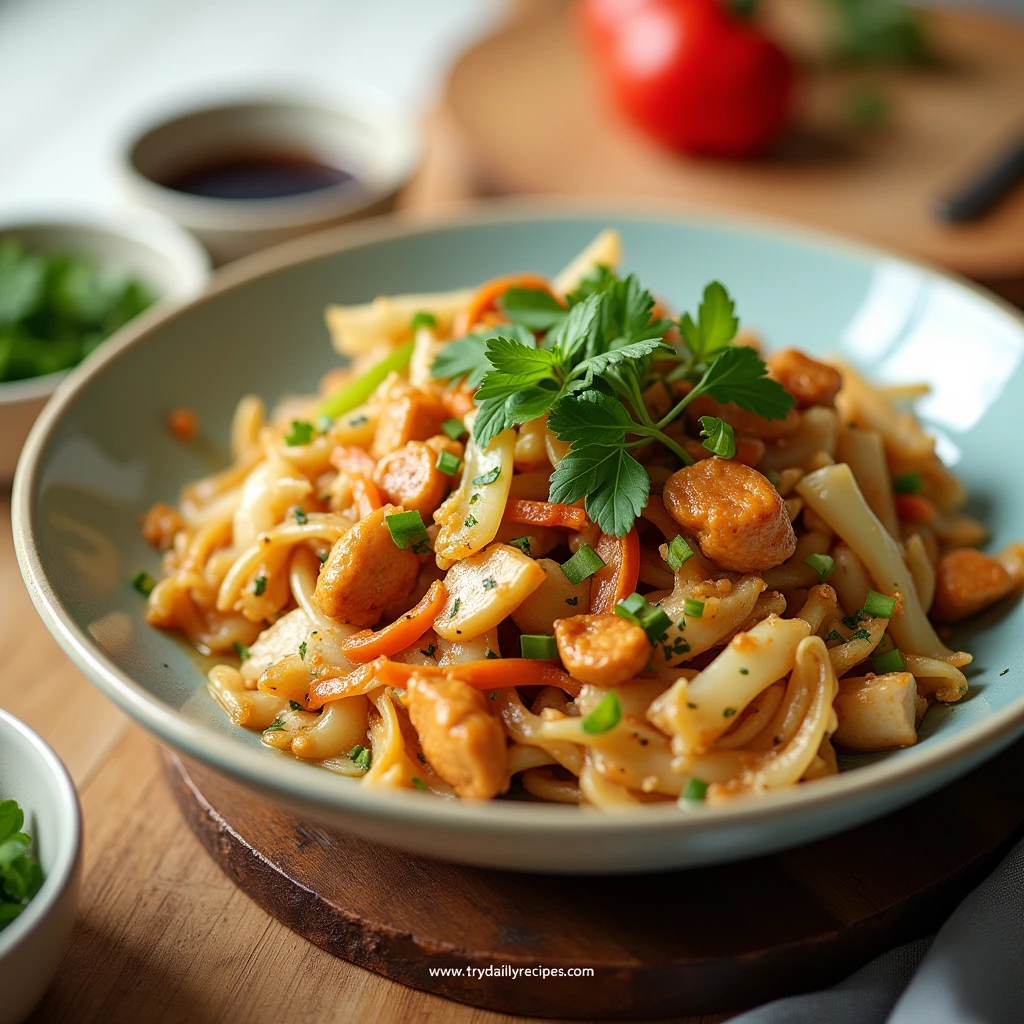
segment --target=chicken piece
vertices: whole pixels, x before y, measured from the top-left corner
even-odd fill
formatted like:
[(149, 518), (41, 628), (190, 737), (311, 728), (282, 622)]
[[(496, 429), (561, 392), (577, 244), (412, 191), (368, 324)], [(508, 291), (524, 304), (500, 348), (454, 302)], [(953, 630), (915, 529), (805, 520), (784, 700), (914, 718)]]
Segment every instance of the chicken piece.
[(604, 688), (612, 687), (631, 679), (644, 669), (651, 657), (651, 644), (644, 630), (626, 619), (613, 614), (600, 615), (584, 614), (554, 621), (554, 630), (558, 651), (564, 666), (575, 679)]
[(917, 740), (916, 726), (917, 712), (917, 690), (914, 676), (908, 672), (896, 672), (882, 675), (840, 679), (838, 694), (833, 704), (838, 720), (838, 727), (832, 738), (835, 743), (852, 750), (871, 751), (913, 745)]
[(800, 415), (795, 407), (789, 410), (785, 418), (778, 420), (770, 420), (742, 409), (736, 405), (719, 403), (708, 395), (701, 395), (692, 401), (686, 409), (687, 420), (694, 433), (699, 430), (699, 419), (703, 416), (711, 416), (721, 418), (733, 427), (735, 435), (766, 440), (772, 440), (792, 435), (800, 425)]
[(507, 748), (504, 734), (498, 721), (490, 715), (483, 695), (462, 681), (446, 677), (413, 675), (408, 683), (406, 703), (411, 721), (420, 739), (424, 754), (432, 767), (464, 799), (491, 799), (501, 792), (505, 784), (507, 761)]
[(675, 521), (697, 539), (704, 556), (726, 569), (746, 574), (778, 566), (792, 556), (796, 549), (796, 538), (785, 502), (767, 478), (754, 469), (740, 463), (715, 457), (697, 462), (674, 473), (665, 485), (662, 499)]
[(142, 535), (147, 542), (162, 551), (168, 550), (171, 546), (175, 534), (183, 528), (184, 524), (182, 517), (174, 508), (164, 503), (155, 503), (142, 519)]
[(395, 546), (384, 517), (403, 510), (389, 505), (373, 512), (354, 526), (335, 543), (319, 575), (313, 598), (323, 613), (337, 621), (363, 627), (373, 627), (389, 604), (409, 595), (415, 587), (419, 570), (419, 560), (410, 548), (402, 550)]
[(798, 409), (804, 409), (814, 405), (833, 406), (835, 397), (841, 387), (842, 379), (838, 370), (827, 364), (814, 360), (796, 349), (787, 349), (770, 354), (766, 360), (770, 376), (780, 383), (795, 400)]
[(382, 457), (378, 462), (373, 474), (373, 480), (386, 499), (409, 510), (419, 511), (423, 519), (429, 522), (432, 514), (441, 503), (448, 489), (450, 478), (436, 467), (437, 453), (427, 444), (421, 441), (412, 441)]
[(392, 388), (387, 400), (382, 406), (370, 453), (376, 459), (402, 447), (412, 440), (424, 440), (440, 433), (441, 424), (449, 417), (448, 410), (437, 395), (400, 382)]
[(940, 559), (936, 568), (935, 595), (931, 611), (932, 617), (939, 622), (954, 622), (973, 614), (1012, 592), (1020, 582), (997, 560), (974, 549), (964, 548), (949, 552)]

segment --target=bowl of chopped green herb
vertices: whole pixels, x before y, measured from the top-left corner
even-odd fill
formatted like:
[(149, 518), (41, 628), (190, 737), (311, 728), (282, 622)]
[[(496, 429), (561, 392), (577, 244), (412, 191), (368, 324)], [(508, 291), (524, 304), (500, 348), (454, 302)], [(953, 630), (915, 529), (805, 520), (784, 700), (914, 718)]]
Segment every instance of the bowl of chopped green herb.
[(11, 478), (24, 440), (36, 416), (65, 375), (111, 335), (151, 307), (186, 299), (201, 291), (209, 274), (209, 258), (198, 243), (175, 225), (160, 218), (141, 216), (107, 222), (82, 218), (48, 217), (0, 224), (0, 483)]
[(37, 1003), (57, 970), (70, 939), (77, 903), (81, 871), (81, 816), (75, 789), (66, 769), (51, 748), (21, 721), (0, 709), (0, 993), (0, 1024), (13, 1024), (24, 1019)]

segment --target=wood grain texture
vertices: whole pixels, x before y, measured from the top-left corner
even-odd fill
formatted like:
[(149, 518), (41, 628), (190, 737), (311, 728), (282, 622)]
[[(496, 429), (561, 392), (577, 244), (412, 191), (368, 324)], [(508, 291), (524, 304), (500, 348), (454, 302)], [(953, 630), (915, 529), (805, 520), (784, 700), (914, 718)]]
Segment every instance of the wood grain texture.
[[(610, 111), (574, 27), (569, 3), (530, 4), (528, 14), (466, 52), (451, 71), (442, 108), (460, 130), (461, 144), (472, 155), (478, 191), (556, 195), (576, 202), (589, 196), (651, 203), (660, 208), (672, 203), (750, 211), (831, 230), (929, 260), (1000, 287), (1024, 279), (1024, 188), (1018, 188), (991, 216), (971, 224), (949, 227), (932, 216), (931, 204), (1004, 149), (1024, 124), (1024, 28), (994, 16), (942, 9), (926, 15), (942, 62), (929, 70), (886, 72), (824, 66), (815, 15), (826, 9), (807, 0), (776, 0), (765, 5), (778, 35), (805, 56), (795, 128), (772, 156), (749, 162), (687, 159), (662, 151)], [(853, 91), (881, 85), (891, 112), (887, 124), (875, 131), (852, 128), (847, 113)]]
[[(167, 771), (180, 808), (203, 845), (233, 881), (282, 922), (320, 947), (394, 981), (492, 1010), (577, 1018), (613, 1019), (738, 1011), (776, 997), (832, 984), (874, 954), (930, 931), (993, 863), (1024, 824), (1024, 743), (944, 791), (860, 829), (781, 854), (733, 865), (636, 877), (550, 877), (477, 869), (431, 861), (313, 825), (201, 767), (167, 755)], [(533, 968), (539, 965), (552, 968), (592, 967), (593, 978), (433, 977), (430, 968)]]

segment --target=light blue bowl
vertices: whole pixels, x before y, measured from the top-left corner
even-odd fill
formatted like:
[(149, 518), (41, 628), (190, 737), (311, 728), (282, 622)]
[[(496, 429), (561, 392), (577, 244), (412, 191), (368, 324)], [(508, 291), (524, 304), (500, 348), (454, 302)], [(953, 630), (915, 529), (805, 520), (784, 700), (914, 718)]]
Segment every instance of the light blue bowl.
[(176, 636), (146, 626), (142, 601), (127, 582), (141, 565), (157, 575), (159, 558), (139, 536), (139, 516), (156, 500), (174, 500), (184, 482), (211, 469), (195, 449), (172, 441), (163, 425), (167, 409), (184, 404), (197, 410), (206, 436), (225, 443), (234, 402), (245, 392), (276, 398), (309, 389), (335, 361), (322, 320), (327, 302), (363, 302), (379, 294), (461, 287), (510, 270), (553, 273), (606, 225), (622, 230), (627, 268), (679, 308), (693, 308), (706, 282), (720, 278), (735, 296), (742, 319), (775, 346), (795, 345), (817, 353), (841, 352), (881, 380), (929, 381), (935, 390), (920, 406), (993, 533), (993, 547), (1024, 536), (1024, 481), (1019, 473), (1019, 430), (1024, 420), (1024, 322), (1019, 313), (963, 282), (881, 253), (781, 226), (617, 212), (553, 215), (532, 208), (500, 206), (453, 223), (407, 227), (385, 220), (292, 243), (229, 268), (200, 301), (124, 335), (64, 383), (30, 436), (16, 480), (13, 507), (18, 557), (32, 597), (53, 634), (92, 681), (162, 741), (299, 811), (373, 839), (444, 858), (523, 870), (588, 872), (650, 870), (753, 856), (835, 832), (892, 810), (968, 771), (1024, 732), (1024, 607), (1007, 601), (963, 630), (957, 641), (975, 654), (969, 700), (930, 712), (918, 746), (873, 759), (855, 771), (759, 799), (685, 812), (667, 805), (607, 816), (527, 802), (451, 803), (407, 793), (380, 794), (263, 748), (257, 735), (233, 727), (204, 691), (203, 664)]

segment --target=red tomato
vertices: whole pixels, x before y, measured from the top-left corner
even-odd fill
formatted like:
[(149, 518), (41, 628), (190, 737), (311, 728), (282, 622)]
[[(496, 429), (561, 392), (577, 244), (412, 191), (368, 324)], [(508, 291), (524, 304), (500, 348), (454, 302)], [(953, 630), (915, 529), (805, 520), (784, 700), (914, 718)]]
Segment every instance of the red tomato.
[(794, 78), (793, 63), (779, 47), (744, 20), (728, 11), (719, 0), (582, 0), (584, 27), (612, 98), (636, 125), (662, 144), (687, 153), (741, 158), (762, 151), (777, 138), (786, 120)]

